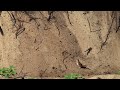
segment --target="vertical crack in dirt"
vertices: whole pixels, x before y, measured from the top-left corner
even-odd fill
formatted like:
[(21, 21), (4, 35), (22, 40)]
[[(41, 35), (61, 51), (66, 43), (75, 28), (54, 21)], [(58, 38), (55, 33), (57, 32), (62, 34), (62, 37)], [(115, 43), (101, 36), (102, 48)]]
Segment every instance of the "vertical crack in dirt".
[(99, 30), (92, 31), (90, 22), (88, 18), (87, 19), (89, 27), (91, 33), (92, 32), (101, 31)]
[(55, 11), (48, 11), (48, 13), (49, 17), (48, 17), (47, 21), (50, 22), (50, 20), (55, 18), (53, 14)]
[(65, 50), (65, 51), (62, 52), (63, 58), (63, 63), (66, 69), (67, 69), (67, 67), (65, 63), (65, 59), (66, 59), (72, 54), (67, 53), (69, 52)]
[(111, 28), (112, 28), (115, 17), (115, 13), (114, 16), (112, 19), (111, 25), (110, 26), (108, 30), (108, 33), (107, 33), (105, 41), (103, 42), (100, 48), (100, 51), (98, 53), (102, 50), (103, 46), (105, 46), (109, 37), (109, 36), (111, 32)]
[(72, 25), (69, 14), (69, 11), (67, 11), (67, 14), (68, 20), (70, 24), (71, 25)]
[[(119, 31), (120, 27), (120, 17), (119, 12), (117, 13), (116, 11), (115, 15), (116, 13), (116, 33)], [(119, 15), (119, 16), (118, 17), (118, 15)]]
[(2, 28), (1, 27), (0, 25), (0, 32), (3, 37), (4, 35), (4, 33)]

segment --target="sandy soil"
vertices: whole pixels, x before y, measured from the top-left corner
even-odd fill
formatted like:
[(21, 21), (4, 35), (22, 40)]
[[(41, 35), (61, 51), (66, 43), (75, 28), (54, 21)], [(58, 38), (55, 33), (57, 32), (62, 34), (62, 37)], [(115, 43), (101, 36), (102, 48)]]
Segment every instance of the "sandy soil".
[[(0, 35), (0, 68), (4, 67), (8, 67), (11, 65), (15, 66), (18, 73), (22, 73), (28, 76), (37, 77), (58, 77), (62, 78), (65, 74), (74, 73), (78, 73), (84, 76), (107, 74), (112, 74), (120, 70), (120, 54), (119, 56), (120, 50), (120, 34), (119, 30), (116, 34), (116, 27), (118, 24), (116, 19), (112, 19), (117, 17), (118, 13), (110, 11), (71, 11), (67, 12), (63, 11), (61, 12), (55, 11), (50, 18), (50, 14), (46, 11), (31, 11), (27, 12), (11, 11), (2, 11), (0, 19), (0, 25), (5, 35)], [(106, 41), (107, 35), (109, 37), (104, 45), (101, 50), (101, 45)], [(113, 75), (109, 77), (114, 78)], [(90, 49), (90, 52), (86, 51)], [(110, 31), (110, 36), (109, 34)]]

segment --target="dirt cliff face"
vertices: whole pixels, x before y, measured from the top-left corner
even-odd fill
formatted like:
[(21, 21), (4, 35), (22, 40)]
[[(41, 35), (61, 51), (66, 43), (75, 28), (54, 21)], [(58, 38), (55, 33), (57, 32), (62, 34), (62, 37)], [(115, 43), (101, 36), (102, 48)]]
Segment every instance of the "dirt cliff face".
[(110, 11), (48, 11), (2, 11), (0, 19), (0, 26), (3, 31), (0, 37), (0, 67), (7, 67), (13, 64), (16, 68), (18, 73), (21, 72), (25, 73), (30, 76), (62, 76), (68, 73), (79, 73), (85, 75), (100, 74), (113, 73), (120, 69), (120, 54), (119, 56), (120, 50), (120, 40), (119, 31), (116, 33), (117, 28), (119, 23), (118, 19), (119, 13)]

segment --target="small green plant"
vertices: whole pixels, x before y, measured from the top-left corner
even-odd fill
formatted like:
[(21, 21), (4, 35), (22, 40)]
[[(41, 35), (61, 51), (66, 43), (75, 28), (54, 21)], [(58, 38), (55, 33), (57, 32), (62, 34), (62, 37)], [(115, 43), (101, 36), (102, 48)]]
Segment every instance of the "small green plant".
[(8, 67), (10, 68), (6, 68), (4, 67), (0, 69), (0, 75), (6, 78), (9, 78), (14, 75), (17, 74), (15, 70), (15, 67), (13, 66)]
[(116, 74), (120, 75), (120, 70), (116, 71), (113, 73)]
[(71, 74), (65, 75), (64, 78), (67, 79), (84, 79), (81, 75), (72, 73)]

